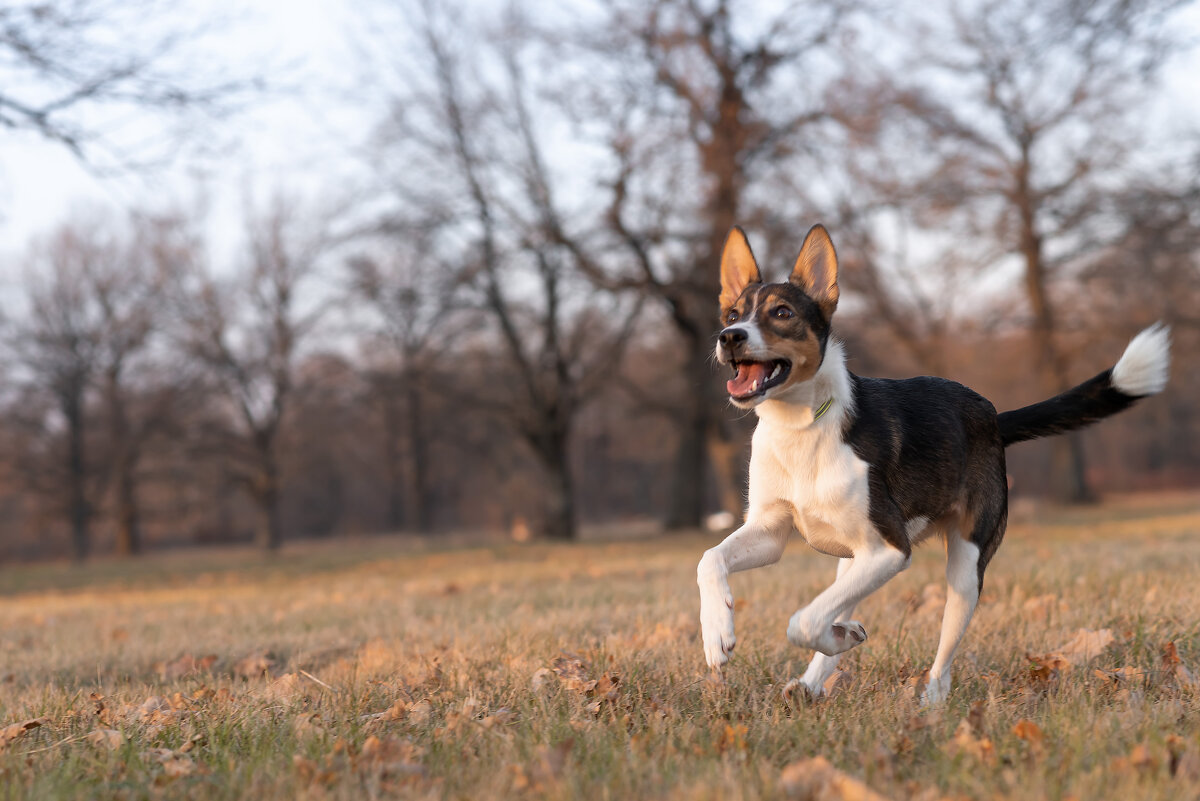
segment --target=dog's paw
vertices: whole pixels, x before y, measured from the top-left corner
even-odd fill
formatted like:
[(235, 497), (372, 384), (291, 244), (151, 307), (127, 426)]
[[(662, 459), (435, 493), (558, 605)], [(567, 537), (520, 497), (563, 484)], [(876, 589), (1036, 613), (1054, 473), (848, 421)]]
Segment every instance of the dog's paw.
[(845, 621), (832, 624), (832, 629), (834, 637), (847, 643), (846, 649), (854, 647), (863, 642), (867, 639), (867, 634), (865, 629), (861, 623), (857, 621)]
[(729, 592), (722, 595), (708, 594), (702, 596), (701, 609), (701, 628), (706, 661), (711, 668), (718, 669), (728, 661), (736, 645), (736, 639), (734, 626), (733, 599)]
[(792, 678), (784, 687), (782, 691), (782, 697), (785, 703), (793, 709), (810, 705), (817, 702), (823, 694), (823, 688), (819, 687), (814, 690), (802, 678)]
[(947, 700), (951, 687), (951, 674), (947, 672), (943, 675), (936, 677), (929, 673), (925, 687), (920, 696), (920, 707), (927, 708), (940, 705)]
[(828, 656), (839, 654), (857, 646), (867, 639), (866, 629), (857, 621), (841, 621), (830, 624), (823, 624), (816, 620), (804, 609), (794, 614), (789, 622), (787, 637), (790, 642), (801, 647), (810, 648)]

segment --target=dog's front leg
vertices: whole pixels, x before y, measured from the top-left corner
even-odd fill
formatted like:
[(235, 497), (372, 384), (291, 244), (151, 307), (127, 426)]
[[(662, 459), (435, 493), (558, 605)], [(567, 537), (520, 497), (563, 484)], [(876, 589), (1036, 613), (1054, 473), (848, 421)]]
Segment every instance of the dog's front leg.
[(736, 644), (733, 607), (734, 601), (728, 578), (728, 574), (776, 563), (780, 559), (792, 529), (791, 513), (784, 509), (774, 509), (757, 514), (752, 509), (746, 523), (713, 548), (706, 551), (697, 568), (697, 576), (701, 605), (700, 617), (706, 661), (711, 668), (718, 669), (727, 662)]

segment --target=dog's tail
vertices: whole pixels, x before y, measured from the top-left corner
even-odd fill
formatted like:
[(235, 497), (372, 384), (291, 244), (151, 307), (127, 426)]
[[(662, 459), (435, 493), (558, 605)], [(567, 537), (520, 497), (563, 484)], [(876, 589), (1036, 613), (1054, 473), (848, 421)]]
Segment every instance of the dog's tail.
[(1167, 383), (1170, 354), (1169, 328), (1159, 323), (1142, 331), (1131, 341), (1114, 367), (1055, 397), (1029, 406), (998, 414), (998, 424), (1004, 445), (1059, 434), (1078, 429), (1124, 410), (1141, 398), (1160, 392)]

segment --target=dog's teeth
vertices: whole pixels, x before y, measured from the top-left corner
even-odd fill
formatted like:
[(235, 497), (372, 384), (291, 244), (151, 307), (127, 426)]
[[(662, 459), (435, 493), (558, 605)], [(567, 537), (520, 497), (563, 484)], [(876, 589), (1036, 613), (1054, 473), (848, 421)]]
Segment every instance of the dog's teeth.
[(756, 381), (753, 381), (751, 387), (751, 391), (753, 392), (757, 391), (758, 387), (758, 380), (754, 380)]
[(769, 379), (774, 379), (779, 373), (782, 367), (778, 364), (776, 364)]

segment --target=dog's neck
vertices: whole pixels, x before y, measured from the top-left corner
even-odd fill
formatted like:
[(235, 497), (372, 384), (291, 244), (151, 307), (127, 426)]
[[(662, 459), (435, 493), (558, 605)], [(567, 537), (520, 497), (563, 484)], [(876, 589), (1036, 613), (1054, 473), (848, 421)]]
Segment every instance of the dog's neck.
[[(795, 385), (756, 406), (755, 410), (763, 424), (791, 429), (804, 429), (829, 426), (833, 430), (840, 430), (842, 423), (853, 410), (853, 392), (849, 374), (845, 365), (845, 353), (841, 342), (831, 339), (827, 343), (824, 360), (812, 379)], [(831, 400), (831, 404), (821, 413), (821, 406)]]

